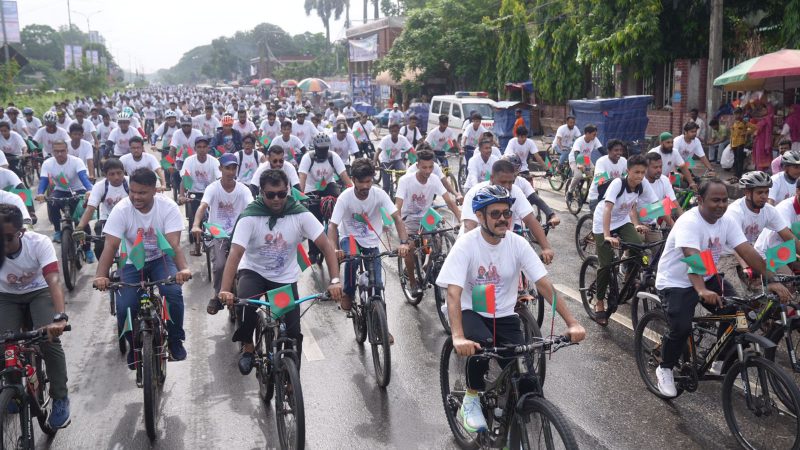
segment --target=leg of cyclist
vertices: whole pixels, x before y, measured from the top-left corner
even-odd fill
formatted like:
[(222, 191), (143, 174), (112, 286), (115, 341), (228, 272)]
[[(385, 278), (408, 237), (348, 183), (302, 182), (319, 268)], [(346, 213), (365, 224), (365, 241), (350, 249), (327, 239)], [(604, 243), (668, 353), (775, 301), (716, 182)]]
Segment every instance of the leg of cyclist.
[(567, 148), (561, 148), (557, 146), (556, 145), (556, 149), (559, 154), (559, 162), (558, 160), (559, 165), (561, 165), (565, 164), (568, 160), (569, 150), (571, 149)]
[[(168, 341), (168, 345), (170, 353), (173, 359), (178, 361), (186, 359), (187, 354), (183, 344), (185, 338), (185, 332), (183, 327), (184, 319), (184, 303), (181, 285), (174, 284), (158, 287), (159, 295), (166, 298), (168, 312), (171, 320), (167, 321)], [(146, 279), (155, 280), (161, 280), (176, 275), (177, 271), (176, 265), (172, 259), (165, 255), (160, 258), (147, 262), (144, 268)]]
[[(415, 255), (416, 249), (414, 239), (409, 239), (408, 243), (409, 247), (409, 250), (404, 260), (405, 269), (409, 282), (410, 289), (414, 296), (422, 296), (422, 289), (417, 285), (416, 272), (416, 261), (417, 259)], [(404, 217), (404, 222), (408, 231), (409, 229), (409, 234), (416, 232), (420, 227), (418, 220), (406, 220)]]
[[(343, 292), (342, 299), (340, 303), (340, 308), (344, 311), (350, 311), (352, 306), (352, 301), (355, 295), (356, 289), (356, 275), (358, 268), (358, 261), (346, 261), (344, 265), (344, 270), (341, 274), (343, 281)], [(340, 239), (339, 248), (348, 256), (350, 255), (349, 238)]]
[(224, 239), (216, 239), (211, 242), (209, 250), (212, 268), (212, 278), (213, 282), (214, 296), (209, 303), (206, 311), (210, 314), (215, 314), (224, 308), (218, 297), (221, 285), (222, 276), (227, 258), (228, 248), (228, 241)]
[[(129, 314), (133, 323), (134, 330), (126, 333), (125, 338), (128, 342), (128, 347), (127, 362), (129, 370), (135, 370), (135, 360), (136, 354), (133, 343), (133, 334), (139, 325), (134, 322), (139, 309), (139, 293), (137, 288), (126, 287), (119, 290), (116, 297), (117, 305), (116, 313), (117, 313), (118, 330), (125, 330), (125, 323)], [(143, 278), (142, 273), (129, 263), (118, 269), (118, 272), (121, 282), (130, 283), (135, 283), (140, 282)]]
[[(257, 307), (249, 305), (242, 307), (242, 319), (232, 337), (233, 342), (240, 342), (242, 345), (242, 354), (238, 364), (240, 372), (244, 375), (248, 375), (252, 369), (255, 360), (253, 335), (258, 321)], [(256, 272), (248, 269), (243, 269), (238, 272), (237, 294), (241, 298), (262, 298), (269, 289), (269, 282)]]
[[(55, 204), (47, 203), (48, 218), (53, 226), (54, 232), (53, 241), (57, 243), (61, 243), (61, 209), (59, 204)], [(66, 198), (72, 195), (66, 191), (53, 190), (50, 196), (53, 198)]]
[[(595, 312), (597, 313), (597, 322), (601, 325), (607, 325), (608, 321), (608, 317), (605, 313), (606, 308), (605, 303), (608, 283), (610, 278), (610, 267), (614, 259), (614, 250), (611, 245), (606, 243), (604, 237), (603, 233), (594, 234), (596, 245), (596, 249), (599, 265), (597, 273), (596, 287), (597, 289), (596, 295), (597, 301)], [(641, 238), (632, 223), (628, 223), (620, 227), (611, 231), (611, 233), (618, 235), (622, 241), (640, 244)]]

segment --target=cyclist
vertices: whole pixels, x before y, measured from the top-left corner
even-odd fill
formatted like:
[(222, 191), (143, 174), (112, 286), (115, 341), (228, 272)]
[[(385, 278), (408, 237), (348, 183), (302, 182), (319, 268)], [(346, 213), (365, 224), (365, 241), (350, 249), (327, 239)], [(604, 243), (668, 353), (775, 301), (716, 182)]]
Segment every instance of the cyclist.
[(770, 166), (773, 174), (776, 174), (781, 171), (781, 163), (782, 155), (787, 152), (791, 151), (792, 142), (788, 139), (783, 139), (779, 142), (778, 149), (779, 155), (773, 159)]
[(130, 174), (140, 167), (146, 167), (153, 171), (157, 174), (160, 183), (158, 189), (159, 191), (163, 191), (166, 185), (164, 172), (158, 160), (155, 156), (144, 151), (144, 141), (141, 137), (135, 136), (129, 140), (130, 153), (126, 154), (119, 158), (124, 167), (126, 174)]
[(314, 138), (318, 133), (315, 126), (309, 121), (305, 121), (308, 113), (305, 108), (299, 107), (296, 111), (296, 120), (292, 124), (291, 134), (297, 137), (302, 142), (304, 147), (309, 147), (313, 141)]
[(338, 154), (344, 163), (347, 169), (350, 165), (350, 161), (351, 155), (355, 155), (360, 151), (354, 137), (350, 134), (346, 123), (340, 122), (335, 126), (330, 138), (331, 140), (331, 149), (334, 153)]
[[(527, 278), (536, 284), (537, 291), (551, 302), (557, 295), (542, 263), (528, 242), (522, 237), (509, 232), (513, 213), (511, 209), (516, 200), (502, 186), (485, 186), (478, 191), (471, 201), (471, 209), (475, 211), (481, 227), (465, 234), (457, 240), (447, 257), (436, 281), (437, 285), (447, 289), (447, 306), (454, 347), (459, 356), (469, 357), (484, 345), (525, 344), (520, 321), (514, 310), (516, 304), (519, 273), (523, 272)], [(468, 358), (466, 367), (467, 377), (467, 388), (459, 414), (465, 428), (471, 432), (486, 431), (487, 425), (482, 413), (478, 393), (485, 388), (485, 376), (489, 362), (478, 358)], [(476, 287), (490, 284), (495, 286), (495, 314), (473, 311), (473, 291)], [(574, 342), (580, 342), (585, 336), (585, 331), (570, 312), (562, 296), (556, 300), (556, 309), (567, 325), (566, 335)]]
[[(84, 195), (94, 187), (89, 180), (86, 167), (81, 159), (67, 154), (67, 143), (63, 141), (55, 141), (53, 145), (53, 157), (46, 160), (42, 163), (36, 201), (45, 202), (45, 193), (52, 180), (54, 186), (50, 197), (55, 198), (66, 198), (75, 195)], [(47, 208), (49, 219), (54, 229), (53, 242), (61, 243), (61, 206), (48, 203)], [(87, 263), (93, 263), (95, 259), (90, 246), (84, 245)], [(82, 199), (76, 197), (72, 202), (73, 209)], [(66, 180), (66, 185), (58, 181), (62, 177)], [(90, 232), (87, 226), (86, 231)]]
[[(371, 142), (370, 133), (374, 134), (375, 126), (368, 118), (366, 114), (362, 113), (359, 116), (359, 120), (353, 124), (352, 129), (353, 135), (356, 139), (359, 150), (356, 157), (370, 157), (374, 151), (374, 147)], [(375, 133), (376, 138), (378, 137)]]
[[(438, 162), (434, 161), (433, 168), (433, 175), (440, 179), (445, 188), (456, 200), (458, 204), (463, 200), (463, 196), (455, 190), (441, 168)], [(417, 146), (416, 151), (428, 150), (433, 152), (433, 150), (428, 142), (423, 141)], [(407, 167), (406, 174), (415, 173), (418, 169), (418, 164), (415, 162)]]
[(438, 127), (428, 132), (424, 140), (429, 143), (434, 151), (440, 163), (445, 164), (446, 158), (446, 148), (451, 147), (450, 152), (456, 152), (460, 151), (457, 137), (454, 131), (449, 128), (449, 117), (445, 114), (439, 115)]
[(85, 114), (85, 110), (82, 106), (75, 109), (75, 119), (71, 124), (77, 124), (81, 126), (83, 130), (83, 134), (82, 139), (90, 143), (93, 149), (98, 147), (99, 143), (97, 139), (97, 133), (95, 125), (93, 124), (91, 120), (86, 120)]
[(285, 159), (284, 150), (282, 146), (276, 145), (270, 147), (267, 153), (267, 160), (260, 164), (253, 175), (249, 183), (250, 191), (258, 195), (259, 190), (258, 181), (261, 175), (265, 170), (272, 169), (279, 169), (286, 173), (288, 180), (290, 186), (302, 192), (300, 181), (296, 168)]
[(162, 157), (168, 154), (169, 146), (172, 137), (179, 129), (177, 122), (177, 115), (172, 111), (167, 110), (164, 114), (164, 121), (160, 124), (151, 137), (151, 144), (155, 145), (159, 138), (162, 140)]
[[(148, 137), (152, 135), (155, 128), (156, 110), (152, 105), (151, 100), (145, 100), (145, 106), (141, 110), (142, 115), (144, 119), (144, 127), (145, 133)], [(76, 118), (77, 116), (77, 109), (76, 111)]]
[[(614, 179), (626, 176), (627, 163), (627, 159), (622, 156), (626, 149), (625, 145), (621, 140), (613, 139), (607, 142), (608, 154), (598, 158), (595, 164), (595, 176), (591, 184), (588, 194), (587, 199), (589, 203), (590, 212), (594, 213), (596, 207), (599, 202), (601, 180), (603, 184), (609, 183)], [(601, 179), (600, 174), (605, 174), (605, 179)]]
[(117, 121), (118, 128), (113, 129), (109, 135), (106, 144), (107, 151), (113, 150), (113, 157), (118, 158), (126, 154), (130, 153), (130, 139), (134, 137), (142, 137), (138, 130), (131, 125), (132, 116), (129, 112), (124, 111), (118, 114)]
[(678, 136), (674, 139), (674, 143), (673, 150), (680, 155), (683, 160), (688, 162), (690, 158), (698, 157), (707, 170), (708, 176), (714, 176), (714, 170), (704, 152), (701, 140), (697, 138), (698, 132), (700, 127), (696, 122), (690, 121), (684, 125), (683, 129), (684, 133)]
[(697, 191), (697, 185), (689, 169), (689, 165), (677, 151), (674, 151), (674, 139), (671, 133), (667, 132), (662, 132), (659, 136), (660, 145), (650, 150), (649, 153), (654, 153), (659, 154), (662, 160), (662, 175), (669, 176), (671, 173), (679, 170), (682, 173), (691, 189)]
[(257, 151), (255, 148), (256, 138), (253, 134), (243, 136), (242, 141), (243, 149), (235, 153), (237, 160), (237, 169), (236, 180), (248, 186), (249, 186), (255, 172), (261, 163), (266, 161), (267, 150)]
[(16, 132), (26, 139), (32, 135), (28, 133), (27, 126), (24, 119), (19, 119), (19, 110), (15, 107), (9, 107), (6, 112), (8, 117), (4, 120), (9, 122), (11, 130)]
[(466, 126), (462, 133), (461, 140), (461, 147), (464, 153), (466, 162), (468, 164), (476, 148), (478, 147), (479, 141), (482, 136), (487, 130), (481, 125), (482, 118), (481, 113), (473, 112), (470, 116), (470, 124)]
[(571, 202), (575, 192), (579, 187), (584, 177), (584, 172), (590, 173), (592, 168), (591, 156), (594, 151), (602, 147), (602, 145), (597, 137), (597, 128), (594, 124), (589, 124), (584, 127), (584, 135), (576, 139), (573, 143), (572, 150), (568, 157), (569, 166), (573, 173), (573, 177), (569, 182), (565, 192), (565, 197), (568, 204)]
[(78, 122), (73, 122), (69, 128), (69, 132), (70, 140), (68, 146), (68, 153), (73, 156), (77, 157), (82, 160), (87, 167), (90, 181), (94, 183), (95, 177), (94, 150), (91, 143), (83, 139), (84, 133), (83, 127)]
[[(663, 162), (660, 154), (655, 152), (649, 152), (644, 155), (647, 162), (647, 169), (645, 178), (657, 199), (669, 198), (673, 203), (673, 209), (679, 217), (683, 212), (681, 206), (678, 204), (676, 195), (668, 177), (662, 174), (662, 166)], [(667, 214), (662, 218), (669, 228), (673, 227), (674, 221), (672, 218), (672, 214)], [(650, 225), (657, 223), (656, 218), (642, 220), (642, 223)], [(640, 208), (646, 205), (642, 202), (636, 204)]]
[(67, 383), (67, 365), (64, 351), (59, 339), (68, 323), (55, 248), (45, 235), (24, 229), (22, 210), (10, 204), (0, 204), (0, 222), (2, 226), (4, 246), (0, 267), (0, 330), (19, 330), (26, 322), (25, 316), (29, 314), (33, 327), (46, 329), (50, 339), (40, 344), (50, 383), (49, 396), (54, 400), (47, 424), (54, 429), (64, 428), (70, 424), (70, 406)]
[[(800, 221), (800, 183), (796, 183), (795, 195), (780, 202), (775, 208), (777, 212), (783, 219), (785, 223), (792, 224)], [(766, 250), (775, 246), (781, 244), (787, 240), (777, 232), (765, 228), (761, 232), (756, 240), (754, 247), (761, 257), (765, 258)], [(787, 266), (783, 266), (778, 269), (778, 272), (791, 276), (795, 269), (800, 269), (800, 263), (794, 262)]]
[(243, 148), (242, 139), (242, 135), (238, 130), (234, 128), (234, 121), (233, 117), (229, 115), (222, 116), (221, 122), (222, 128), (214, 136), (209, 145), (214, 149), (218, 149), (221, 145), (225, 153), (235, 153)]
[(241, 136), (254, 133), (257, 131), (257, 127), (255, 125), (252, 121), (248, 119), (247, 110), (245, 106), (241, 104), (237, 112), (237, 119), (233, 124), (233, 128), (240, 133)]
[(24, 122), (27, 132), (27, 136), (31, 137), (36, 135), (37, 131), (42, 127), (42, 123), (39, 119), (34, 116), (34, 110), (27, 107), (23, 109)]
[(531, 205), (536, 205), (544, 214), (548, 224), (552, 227), (557, 227), (560, 223), (560, 219), (556, 212), (536, 193), (531, 183), (520, 175), (522, 163), (517, 155), (512, 154), (510, 155), (505, 155), (501, 158), (511, 163), (514, 168), (516, 177), (513, 184), (520, 189), (520, 190)]
[[(720, 308), (724, 314), (727, 308), (722, 308), (721, 294), (736, 296), (735, 289), (724, 278), (720, 287), (720, 277), (689, 274), (687, 266), (681, 259), (710, 249), (715, 265), (725, 247), (732, 248), (751, 267), (769, 281), (773, 276), (772, 272), (767, 271), (765, 262), (748, 242), (739, 224), (724, 216), (728, 201), (727, 186), (718, 179), (712, 179), (703, 183), (698, 191), (698, 207), (685, 212), (676, 222), (667, 239), (658, 267), (656, 282), (670, 328), (662, 338), (663, 345), (661, 349), (662, 361), (656, 372), (659, 390), (664, 397), (675, 397), (677, 393), (672, 370), (684, 349), (687, 337), (692, 333), (692, 321), (696, 306), (701, 300), (705, 308), (713, 311)], [(768, 283), (769, 290), (778, 294), (782, 301), (790, 299), (790, 292), (780, 283)]]
[(345, 106), (342, 110), (342, 114), (345, 116), (347, 123), (348, 127), (352, 127), (355, 121), (357, 114), (358, 114), (356, 110), (352, 105), (351, 101), (347, 101)]
[(57, 118), (56, 126), (63, 129), (63, 130), (68, 131), (70, 126), (72, 122), (71, 118), (68, 116), (64, 110), (59, 108), (55, 110)]
[(579, 129), (575, 127), (576, 117), (569, 115), (566, 119), (566, 123), (562, 125), (557, 129), (552, 145), (560, 154), (558, 164), (562, 165), (568, 161), (569, 154), (575, 140), (581, 136)]
[[(622, 241), (629, 243), (641, 244), (642, 240), (639, 234), (647, 232), (647, 227), (639, 223), (639, 215), (632, 213), (633, 207), (640, 203), (650, 204), (660, 200), (655, 194), (648, 183), (643, 183), (647, 166), (647, 160), (641, 155), (633, 155), (627, 162), (627, 176), (617, 178), (610, 182), (602, 197), (602, 207), (595, 209), (593, 213), (592, 231), (594, 235), (599, 266), (597, 273), (597, 300), (594, 319), (599, 325), (606, 326), (608, 322), (608, 316), (605, 312), (605, 299), (608, 282), (610, 276), (609, 267), (612, 263), (614, 258), (614, 249), (619, 248)], [(635, 255), (636, 251), (631, 250)]]
[(26, 153), (27, 145), (22, 136), (13, 130), (9, 121), (0, 121), (0, 151), (0, 167), (9, 168), (17, 174), (21, 176), (22, 174), (19, 168), (19, 158)]
[[(396, 124), (389, 125), (390, 134), (384, 137), (378, 145), (374, 157), (375, 166), (387, 170), (404, 170), (405, 166), (403, 160), (403, 155), (412, 149), (410, 142), (403, 136), (399, 135), (400, 126)], [(383, 190), (387, 192), (390, 192), (393, 176), (389, 173), (385, 171), (382, 175)]]
[[(73, 238), (77, 241), (85, 241), (85, 230), (94, 216), (95, 211), (98, 211), (98, 219), (95, 223), (94, 230), (95, 236), (102, 236), (104, 226), (111, 211), (117, 203), (128, 196), (130, 190), (128, 178), (125, 174), (124, 167), (120, 160), (112, 158), (104, 162), (103, 171), (107, 178), (99, 180), (93, 187), (83, 215), (73, 234)], [(103, 254), (104, 241), (96, 241), (94, 252), (97, 256)]]
[[(215, 158), (208, 155), (210, 138), (204, 135), (195, 139), (195, 154), (188, 157), (183, 163), (181, 171), (183, 177), (190, 177), (191, 183), (181, 181), (178, 205), (186, 205), (186, 216), (189, 221), (189, 228), (193, 229), (195, 214), (201, 203), (205, 191), (210, 184), (221, 177), (220, 162)], [(200, 256), (199, 247), (194, 245), (190, 252), (190, 256)], [(194, 235), (190, 234), (190, 245), (200, 242), (195, 240)]]
[(423, 134), (417, 126), (417, 117), (414, 113), (408, 116), (408, 124), (401, 127), (399, 131), (400, 135), (405, 137), (411, 143), (412, 147), (416, 148), (417, 144), (422, 140)]
[(262, 122), (259, 129), (259, 136), (265, 136), (271, 141), (278, 137), (281, 133), (281, 123), (276, 120), (276, 115), (275, 111), (270, 109), (267, 113), (267, 119)]
[[(236, 181), (236, 175), (238, 171), (238, 161), (235, 154), (225, 154), (218, 158), (222, 177), (206, 187), (199, 205), (194, 216), (191, 232), (196, 242), (202, 240), (202, 232), (201, 225), (208, 212), (208, 222), (220, 226), (228, 235), (232, 234), (235, 223), (240, 214), (253, 200), (250, 190), (245, 184)], [(207, 306), (207, 313), (213, 315), (223, 308), (218, 296), (226, 259), (229, 248), (226, 241), (222, 239), (214, 239), (211, 244), (211, 259), (214, 290), (215, 295), (210, 300)]]
[[(422, 218), (431, 207), (435, 196), (441, 196), (456, 219), (455, 225), (459, 225), (458, 223), (461, 213), (453, 198), (447, 191), (437, 176), (432, 177), (435, 155), (431, 149), (419, 149), (417, 153), (417, 170), (413, 173), (407, 173), (400, 178), (398, 182), (397, 192), (395, 196), (395, 205), (403, 220), (407, 231), (414, 233), (420, 229), (420, 222)], [(405, 265), (413, 296), (422, 296), (422, 289), (417, 286), (416, 271), (416, 260), (413, 256), (414, 248), (414, 241), (409, 241), (409, 254), (405, 259)]]
[(281, 146), (285, 151), (285, 157), (295, 165), (299, 164), (302, 158), (307, 152), (307, 148), (303, 142), (296, 136), (292, 134), (292, 122), (287, 120), (280, 125), (281, 135), (272, 140), (270, 146)]
[(101, 123), (97, 125), (96, 129), (98, 134), (98, 139), (100, 143), (101, 157), (105, 160), (108, 156), (109, 150), (106, 143), (110, 134), (113, 130), (117, 128), (117, 124), (110, 120), (109, 114), (104, 110), (102, 115), (102, 119)]
[(781, 164), (783, 171), (772, 176), (772, 186), (769, 191), (768, 197), (768, 201), (772, 206), (792, 196), (797, 181), (800, 177), (800, 152), (794, 151), (790, 151), (784, 153), (781, 157)]
[(471, 158), (468, 164), (467, 178), (464, 184), (464, 189), (469, 189), (476, 184), (482, 181), (488, 180), (490, 176), (493, 164), (501, 158), (492, 154), (492, 149), (493, 143), (492, 138), (482, 137), (478, 144), (479, 154), (477, 158)]
[(213, 136), (221, 126), (220, 122), (214, 115), (213, 104), (207, 103), (204, 108), (204, 114), (192, 117), (193, 127), (199, 130), (204, 136)]
[(390, 127), (395, 124), (398, 125), (398, 129), (402, 125), (405, 119), (405, 116), (402, 111), (399, 110), (399, 103), (393, 103), (392, 109), (388, 115), (388, 124)]
[(516, 138), (509, 140), (507, 145), (503, 154), (508, 155), (513, 154), (517, 155), (522, 163), (521, 172), (526, 175), (529, 171), (527, 162), (530, 155), (533, 155), (537, 162), (543, 167), (545, 167), (545, 163), (539, 154), (538, 149), (533, 140), (528, 138), (528, 131), (526, 127), (523, 126), (516, 129)]
[(67, 131), (61, 128), (56, 126), (57, 118), (55, 112), (49, 111), (43, 115), (44, 126), (35, 131), (33, 140), (41, 146), (43, 155), (45, 157), (50, 156), (52, 152), (52, 147), (54, 142), (61, 141), (66, 142), (70, 140), (69, 136)]
[[(407, 230), (398, 210), (392, 202), (388, 194), (373, 184), (375, 170), (368, 160), (363, 158), (355, 161), (352, 166), (354, 185), (343, 191), (339, 197), (329, 222), (328, 237), (337, 250), (338, 258), (350, 254), (349, 237), (354, 236), (360, 255), (380, 254), (379, 246), (380, 238), (377, 231), (383, 222), (382, 214), (392, 217), (400, 242), (398, 253), (400, 257), (406, 257), (409, 249)], [(341, 310), (350, 311), (356, 287), (355, 277), (357, 264), (351, 260), (345, 264), (344, 289), (340, 304)], [(382, 268), (380, 259), (373, 259), (376, 284), (382, 289)], [(395, 341), (390, 333), (390, 344)], [(365, 223), (365, 218), (372, 227)]]

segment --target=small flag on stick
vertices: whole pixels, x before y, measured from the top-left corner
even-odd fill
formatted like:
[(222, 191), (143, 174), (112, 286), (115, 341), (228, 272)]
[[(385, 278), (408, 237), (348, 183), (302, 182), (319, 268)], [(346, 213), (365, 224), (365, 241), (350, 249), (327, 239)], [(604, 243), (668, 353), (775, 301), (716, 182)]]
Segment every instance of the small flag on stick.
[(33, 206), (33, 198), (31, 190), (24, 188), (20, 189), (11, 187), (8, 187), (8, 192), (16, 194), (22, 199), (23, 203), (27, 206)]
[(388, 226), (393, 225), (394, 221), (391, 216), (392, 215), (389, 215), (384, 207), (380, 207), (380, 211), (382, 220), (384, 226)]
[(486, 284), (473, 287), (472, 294), (472, 308), (474, 312), (481, 312), (494, 315), (496, 312), (495, 285), (493, 284)]
[(297, 249), (297, 257), (296, 255), (297, 262), (301, 269), (301, 271), (305, 271), (309, 267), (312, 265), (311, 261), (306, 251), (302, 244), (298, 244)]
[(663, 216), (666, 214), (663, 202), (654, 202), (646, 205), (639, 210), (639, 219), (649, 221)]
[(355, 238), (354, 235), (350, 234), (348, 239), (349, 247), (349, 252), (348, 252), (350, 256), (358, 255), (359, 254), (358, 250), (358, 246)]
[(421, 220), (421, 226), (427, 231), (433, 231), (442, 219), (441, 215), (432, 208), (429, 208)]
[(688, 273), (691, 274), (695, 274), (705, 276), (713, 275), (718, 273), (714, 260), (713, 255), (710, 249), (707, 249), (703, 251), (681, 259), (681, 261), (685, 263), (689, 266)]
[(127, 316), (124, 323), (124, 326), (120, 335), (119, 339), (123, 338), (127, 332), (131, 332), (133, 331), (132, 322), (132, 316), (130, 308), (127, 308)]
[(130, 251), (129, 258), (132, 263), (137, 270), (141, 270), (144, 266), (145, 262), (145, 253), (143, 231), (140, 229), (134, 242), (133, 246)]
[(208, 223), (204, 223), (204, 226), (214, 239), (219, 239), (231, 237), (228, 234), (221, 225), (216, 224), (206, 222)]
[(164, 234), (157, 230), (156, 232), (157, 238), (157, 243), (160, 250), (165, 254), (173, 258), (176, 256), (174, 250), (166, 238)]
[(766, 250), (765, 255), (767, 269), (774, 272), (779, 268), (787, 265), (797, 260), (796, 250), (793, 239)]
[(267, 292), (267, 298), (270, 304), (270, 311), (275, 318), (279, 318), (295, 308), (296, 306), (295, 300), (291, 285), (287, 285)]
[(291, 194), (293, 198), (297, 201), (306, 200), (308, 199), (308, 197), (304, 195), (304, 193), (293, 187), (291, 190)]

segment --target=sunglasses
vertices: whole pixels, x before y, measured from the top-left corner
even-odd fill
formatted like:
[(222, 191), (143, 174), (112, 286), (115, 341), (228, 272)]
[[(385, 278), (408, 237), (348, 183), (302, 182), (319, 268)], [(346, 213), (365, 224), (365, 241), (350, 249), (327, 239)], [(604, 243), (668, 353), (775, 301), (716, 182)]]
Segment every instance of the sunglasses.
[(511, 209), (507, 209), (503, 210), (494, 210), (490, 212), (489, 211), (489, 216), (493, 219), (498, 219), (502, 216), (503, 218), (507, 219), (511, 218), (512, 214), (512, 213)]
[(263, 192), (263, 194), (265, 198), (270, 200), (275, 199), (276, 196), (280, 199), (285, 199), (288, 195), (288, 190), (286, 191), (279, 191), (277, 192), (273, 191), (267, 192)]

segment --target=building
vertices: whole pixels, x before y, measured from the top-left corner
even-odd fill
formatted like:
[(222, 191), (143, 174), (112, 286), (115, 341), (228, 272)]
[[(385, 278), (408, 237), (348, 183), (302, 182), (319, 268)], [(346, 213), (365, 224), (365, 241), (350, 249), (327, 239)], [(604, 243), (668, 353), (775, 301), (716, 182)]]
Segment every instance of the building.
[(349, 55), (348, 69), (353, 101), (364, 102), (377, 106), (387, 101), (390, 95), (389, 86), (381, 86), (376, 83), (374, 72), (374, 63), (386, 55), (395, 41), (401, 35), (406, 20), (402, 17), (387, 17), (346, 29), (346, 37), (348, 41)]

